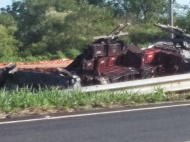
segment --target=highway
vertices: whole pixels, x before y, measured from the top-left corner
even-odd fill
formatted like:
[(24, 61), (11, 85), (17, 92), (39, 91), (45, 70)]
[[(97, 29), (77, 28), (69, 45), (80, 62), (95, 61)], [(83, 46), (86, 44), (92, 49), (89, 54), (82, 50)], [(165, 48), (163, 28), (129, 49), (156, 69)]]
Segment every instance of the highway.
[(139, 108), (134, 108), (108, 111), (104, 110), (100, 112), (92, 112), (81, 114), (72, 114), (67, 116), (53, 117), (50, 119), (43, 118), (26, 120), (18, 120), (10, 119), (7, 123), (6, 120), (0, 120), (0, 142), (186, 142), (190, 141), (190, 104), (179, 104), (175, 106), (162, 106)]

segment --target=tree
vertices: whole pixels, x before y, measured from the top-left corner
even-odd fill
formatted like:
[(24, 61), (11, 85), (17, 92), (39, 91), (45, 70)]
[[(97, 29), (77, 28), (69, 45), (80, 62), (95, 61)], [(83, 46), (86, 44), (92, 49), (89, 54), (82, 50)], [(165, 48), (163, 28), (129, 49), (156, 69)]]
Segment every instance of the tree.
[(181, 28), (186, 29), (190, 34), (190, 23), (189, 25), (190, 21), (190, 9), (185, 16), (181, 15), (177, 16), (176, 21), (176, 25), (180, 27)]
[(19, 46), (19, 52), (26, 56), (53, 56), (61, 53), (63, 55), (73, 58), (89, 43), (93, 41), (93, 36), (104, 35), (109, 33), (118, 24), (132, 22), (129, 30), (130, 36), (127, 38), (134, 43), (146, 43), (151, 33), (160, 34), (160, 31), (158, 31), (152, 26), (154, 22), (161, 21), (161, 22), (166, 21), (167, 14), (166, 13), (168, 5), (167, 4), (168, 0), (159, 0), (161, 1), (153, 0), (23, 0), (21, 1), (14, 1), (12, 5), (8, 6), (4, 14), (0, 14), (0, 24), (3, 24), (6, 28), (13, 27), (19, 27), (15, 34), (11, 35), (23, 43), (23, 46)]
[(0, 24), (6, 26), (4, 27), (15, 26), (17, 25), (17, 23), (11, 14), (3, 12), (1, 13), (0, 14)]
[[(106, 2), (106, 0), (87, 0), (88, 3), (91, 4), (98, 6), (105, 6)], [(78, 3), (83, 2), (85, 1), (83, 0), (76, 0)]]
[(11, 26), (7, 28), (5, 26), (1, 25), (0, 26), (0, 52), (1, 50), (0, 54), (0, 58), (6, 57), (15, 56), (17, 55), (18, 47), (19, 46), (22, 44), (17, 40), (14, 37), (14, 32), (17, 30), (16, 27), (13, 27)]
[[(33, 48), (31, 48), (34, 52), (39, 51), (40, 54), (44, 53), (48, 51), (48, 53), (55, 54), (61, 51), (67, 56), (73, 58), (77, 56), (80, 52), (86, 45), (87, 43), (91, 42), (93, 38), (92, 37), (96, 35), (98, 35), (102, 33), (108, 33), (109, 30), (112, 29), (113, 25), (113, 17), (112, 12), (105, 8), (103, 8), (95, 7), (94, 5), (90, 5), (86, 2), (82, 2), (80, 3), (79, 3), (78, 7), (75, 11), (61, 12), (56, 11), (56, 9), (52, 7), (47, 10), (43, 19), (41, 22), (41, 25), (44, 25), (43, 28), (46, 29), (45, 33), (43, 34), (42, 39), (40, 42), (33, 44), (32, 45)], [(44, 49), (44, 51), (38, 50), (39, 49)], [(42, 46), (42, 48), (40, 48), (36, 49), (36, 48)]]
[[(19, 51), (26, 53), (28, 53), (24, 55), (38, 55), (36, 56), (45, 55), (55, 55), (61, 51), (65, 54), (71, 57), (76, 56), (79, 52), (88, 42), (92, 41), (92, 37), (106, 32), (113, 28), (114, 18), (112, 12), (108, 8), (100, 7), (95, 6), (90, 4), (86, 1), (82, 1), (78, 2), (75, 0), (24, 0), (22, 1), (16, 1), (7, 9), (7, 13), (11, 14), (18, 22), (18, 30), (16, 33), (16, 38), (23, 42), (23, 46), (19, 48)], [(74, 51), (76, 53), (70, 53)]]
[(119, 15), (120, 17), (131, 18), (131, 20), (136, 21), (154, 21), (156, 18), (157, 20), (161, 17), (166, 13), (168, 5), (167, 6), (168, 1), (166, 0), (158, 0), (160, 1), (154, 0), (109, 0), (109, 3), (112, 5), (116, 12), (116, 15)]
[(23, 42), (25, 47), (26, 46), (30, 45), (33, 43), (35, 43), (41, 41), (43, 35), (46, 30), (41, 24), (44, 19), (45, 13), (48, 8), (53, 7), (58, 11), (62, 12), (72, 10), (76, 8), (77, 7), (76, 2), (75, 0), (69, 0), (71, 1), (65, 0), (24, 0), (22, 1), (14, 1), (12, 5), (13, 6), (8, 7), (7, 12), (13, 15), (13, 16), (18, 22), (18, 31), (16, 34), (17, 38)]
[[(66, 37), (71, 40), (69, 40), (68, 41), (70, 42), (66, 44), (71, 47), (76, 47), (72, 44), (74, 43), (78, 43), (77, 47), (79, 48), (84, 47), (84, 43), (85, 44), (92, 41), (94, 36), (102, 34), (106, 34), (110, 32), (113, 28), (115, 26), (114, 23), (115, 23), (112, 11), (106, 8), (102, 8), (94, 6), (95, 5), (90, 5), (86, 2), (81, 2), (80, 4), (79, 2), (79, 7), (76, 12), (70, 14), (65, 20), (65, 25), (66, 29), (65, 30), (65, 34), (69, 36)], [(75, 24), (70, 24), (70, 23), (74, 23)]]

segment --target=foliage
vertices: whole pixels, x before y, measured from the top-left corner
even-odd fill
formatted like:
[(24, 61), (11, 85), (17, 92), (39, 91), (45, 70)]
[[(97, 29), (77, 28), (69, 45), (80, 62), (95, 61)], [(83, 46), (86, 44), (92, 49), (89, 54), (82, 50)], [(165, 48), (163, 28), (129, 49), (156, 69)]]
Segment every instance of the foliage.
[(168, 1), (166, 0), (159, 0), (161, 1), (153, 0), (109, 0), (109, 2), (115, 10), (117, 16), (118, 15), (121, 17), (128, 18), (132, 21), (143, 21), (150, 22), (159, 20), (159, 18), (163, 16), (167, 11), (167, 5)]
[[(88, 3), (91, 4), (98, 6), (104, 6), (106, 4), (106, 0), (87, 0)], [(85, 1), (83, 0), (76, 0), (79, 4), (81, 1)]]
[[(13, 1), (12, 5), (8, 6), (1, 11), (0, 16), (0, 33), (1, 39), (0, 47), (2, 51), (0, 55), (0, 61), (13, 59), (13, 54), (15, 59), (22, 60), (51, 59), (61, 57), (75, 58), (86, 46), (88, 44), (93, 41), (93, 36), (106, 35), (115, 28), (117, 24), (131, 22), (131, 26), (126, 30), (131, 34), (122, 38), (128, 40), (128, 42), (140, 45), (149, 45), (149, 38), (153, 36), (166, 36), (166, 33), (161, 32), (159, 29), (154, 27), (153, 24), (157, 22), (167, 24), (168, 10), (168, 0), (159, 0), (161, 1), (153, 0), (21, 0), (17, 1)], [(187, 6), (175, 4), (175, 11), (179, 9), (184, 9), (188, 11), (187, 14), (175, 14), (175, 24), (190, 31), (189, 21), (190, 23), (190, 12)], [(9, 59), (5, 55), (11, 55)]]
[[(65, 31), (66, 39), (64, 44), (68, 46), (69, 50), (71, 48), (75, 48), (80, 50), (85, 47), (86, 44), (92, 41), (94, 35), (105, 34), (109, 32), (113, 27), (114, 23), (114, 18), (111, 11), (109, 9), (105, 8), (100, 8), (93, 5), (90, 5), (86, 2), (81, 2), (76, 12), (70, 14), (65, 20)], [(71, 23), (76, 23), (74, 24), (69, 24)]]
[(150, 42), (151, 37), (152, 38), (157, 38), (166, 36), (167, 33), (163, 32), (161, 29), (154, 27), (155, 26), (151, 23), (143, 23), (145, 24), (141, 23), (143, 24), (138, 24), (132, 25), (134, 26), (129, 29), (130, 36), (129, 34), (128, 41), (132, 42), (130, 43), (139, 44), (145, 44), (149, 42)]
[(15, 36), (13, 36), (15, 31), (17, 30), (16, 27), (13, 27), (11, 26), (7, 28), (5, 26), (1, 25), (0, 26), (0, 52), (1, 50), (0, 54), (0, 58), (2, 58), (8, 56), (8, 57), (16, 55), (18, 50), (18, 46), (20, 46), (20, 42), (13, 37)]
[(56, 88), (51, 88), (43, 90), (39, 90), (38, 92), (33, 93), (28, 87), (24, 88), (17, 89), (13, 91), (6, 91), (5, 89), (1, 89), (0, 92), (0, 112), (4, 112), (8, 113), (16, 110), (20, 110), (36, 108), (46, 109), (55, 108), (59, 108), (63, 110), (70, 109), (83, 109), (88, 107), (90, 109), (97, 107), (103, 108), (101, 107), (118, 106), (132, 106), (142, 104), (146, 104), (163, 102), (176, 101), (181, 101), (188, 100), (190, 95), (189, 93), (183, 93), (177, 94), (171, 93), (167, 94), (160, 88), (154, 93), (141, 94), (141, 93), (136, 92), (130, 93), (125, 91), (117, 93), (109, 92), (111, 91), (99, 92), (95, 92), (83, 93), (79, 90), (59, 90)]
[(176, 18), (176, 22), (178, 26), (184, 29), (185, 29), (190, 32), (190, 23), (189, 25), (190, 21), (190, 10), (188, 11), (186, 16), (182, 16), (180, 15)]
[[(24, 2), (19, 1), (13, 2), (13, 5), (6, 11), (13, 15), (18, 22), (18, 31), (16, 32), (16, 36), (19, 40), (23, 42), (23, 46), (19, 49), (22, 54), (26, 52), (25, 56), (38, 56), (51, 54), (54, 55), (59, 51), (64, 53), (67, 57), (75, 57), (77, 52), (73, 54), (70, 53), (70, 48), (73, 51), (81, 51), (82, 48), (86, 46), (86, 44), (92, 41), (92, 37), (96, 34), (97, 35), (109, 31), (111, 28), (113, 23), (112, 21), (114, 18), (111, 11), (104, 7), (100, 8), (93, 5), (89, 5), (88, 1), (81, 1), (77, 3), (75, 0), (68, 1), (66, 0), (53, 0), (49, 2), (45, 0), (24, 0)], [(107, 26), (107, 28), (103, 27)]]
[(71, 108), (80, 107), (78, 106), (84, 107), (89, 105), (93, 107), (93, 106), (97, 105), (101, 106), (104, 104), (106, 105), (111, 103), (114, 104), (128, 104), (128, 105), (136, 103), (148, 103), (157, 102), (161, 101), (166, 100), (167, 97), (163, 91), (159, 91), (155, 93), (146, 94), (132, 93), (122, 92), (117, 94), (109, 91), (98, 93), (93, 92), (89, 93), (83, 93), (77, 90), (73, 91), (62, 90), (58, 90), (55, 88), (48, 89), (44, 90), (40, 90), (34, 94), (29, 88), (23, 88), (21, 89), (17, 89), (13, 91), (9, 92), (4, 89), (0, 90), (0, 110), (3, 111), (10, 111), (16, 109), (23, 109), (35, 107), (42, 107), (40, 108), (49, 107), (60, 107)]
[(12, 15), (4, 12), (2, 13), (0, 13), (0, 24), (6, 27), (13, 26), (13, 27), (17, 25), (17, 24)]

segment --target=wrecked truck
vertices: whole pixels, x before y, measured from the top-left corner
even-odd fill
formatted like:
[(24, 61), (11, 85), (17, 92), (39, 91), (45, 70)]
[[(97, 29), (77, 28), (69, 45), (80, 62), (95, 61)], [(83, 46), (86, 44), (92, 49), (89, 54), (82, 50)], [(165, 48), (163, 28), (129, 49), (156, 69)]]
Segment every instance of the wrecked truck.
[(47, 86), (53, 86), (61, 88), (73, 88), (82, 86), (99, 85), (107, 84), (111, 83), (122, 82), (132, 80), (149, 78), (170, 75), (185, 73), (190, 72), (190, 35), (184, 30), (177, 27), (171, 27), (166, 25), (158, 24), (154, 25), (168, 32), (172, 32), (175, 36), (175, 38), (169, 39), (154, 39), (156, 43), (145, 49), (142, 49), (135, 45), (130, 44), (123, 40), (119, 39), (120, 36), (128, 35), (128, 33), (123, 33), (122, 31), (128, 24), (124, 25), (126, 26), (121, 25), (114, 29), (110, 34), (103, 36), (94, 37), (95, 41), (87, 46), (81, 54), (70, 64), (65, 68), (57, 68), (56, 71), (47, 73), (34, 70), (25, 70), (17, 69), (16, 65), (13, 62), (1, 70), (0, 75), (0, 83), (1, 87), (5, 87), (9, 89), (13, 89), (16, 87), (22, 87), (27, 86), (33, 88), (44, 88)]
[(172, 32), (176, 37), (173, 39), (158, 39), (157, 37), (157, 42), (148, 48), (143, 50), (137, 46), (129, 44), (125, 41), (118, 38), (121, 36), (129, 34), (120, 32), (125, 27), (118, 27), (112, 31), (109, 35), (103, 36), (99, 36), (94, 38), (95, 40), (92, 44), (88, 45), (84, 52), (80, 55), (65, 69), (76, 74), (81, 78), (81, 82), (82, 86), (102, 84), (106, 84), (126, 81), (138, 79), (142, 79), (162, 76), (186, 73), (190, 72), (190, 45), (189, 47), (190, 39), (190, 35), (184, 30), (177, 27), (172, 27), (160, 24), (155, 24), (155, 26), (160, 28), (168, 32)]

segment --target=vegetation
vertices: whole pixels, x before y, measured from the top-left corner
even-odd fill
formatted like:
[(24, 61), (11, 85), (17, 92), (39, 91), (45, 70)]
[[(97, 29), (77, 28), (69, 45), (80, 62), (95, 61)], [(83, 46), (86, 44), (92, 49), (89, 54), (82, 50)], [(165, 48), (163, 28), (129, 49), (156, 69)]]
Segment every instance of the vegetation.
[(80, 91), (67, 91), (59, 90), (55, 88), (47, 89), (42, 91), (42, 90), (36, 93), (32, 93), (30, 89), (26, 88), (21, 88), (23, 89), (19, 89), (9, 92), (4, 90), (0, 90), (0, 112), (9, 115), (13, 113), (17, 113), (23, 110), (30, 110), (30, 113), (34, 113), (36, 108), (37, 110), (48, 112), (48, 110), (59, 110), (63, 111), (76, 110), (88, 109), (99, 108), (107, 108), (115, 106), (120, 107), (132, 106), (144, 104), (158, 103), (165, 102), (184, 101), (190, 98), (190, 93), (171, 94), (173, 93), (168, 94), (164, 93), (162, 89), (158, 89), (156, 93), (143, 94), (137, 93), (131, 93), (125, 92), (115, 93), (108, 91), (102, 92), (96, 93), (98, 92), (83, 93)]
[[(141, 45), (148, 45), (148, 39), (152, 36), (167, 36), (163, 32), (153, 26), (154, 22), (167, 23), (168, 0), (162, 0), (158, 1), (154, 0), (20, 0), (18, 1), (13, 1), (13, 3), (5, 8), (1, 8), (0, 19), (0, 47), (1, 51), (0, 56), (0, 61), (29, 60), (51, 59), (64, 57), (75, 58), (83, 49), (88, 43), (92, 42), (92, 37), (95, 36), (109, 33), (117, 24), (130, 22), (133, 24), (127, 29), (131, 35), (124, 37), (128, 42)], [(187, 6), (183, 6), (175, 3), (176, 10), (175, 19), (175, 24), (190, 31), (190, 27), (188, 23), (190, 22), (190, 12)], [(183, 14), (184, 9), (187, 10), (187, 14)]]

